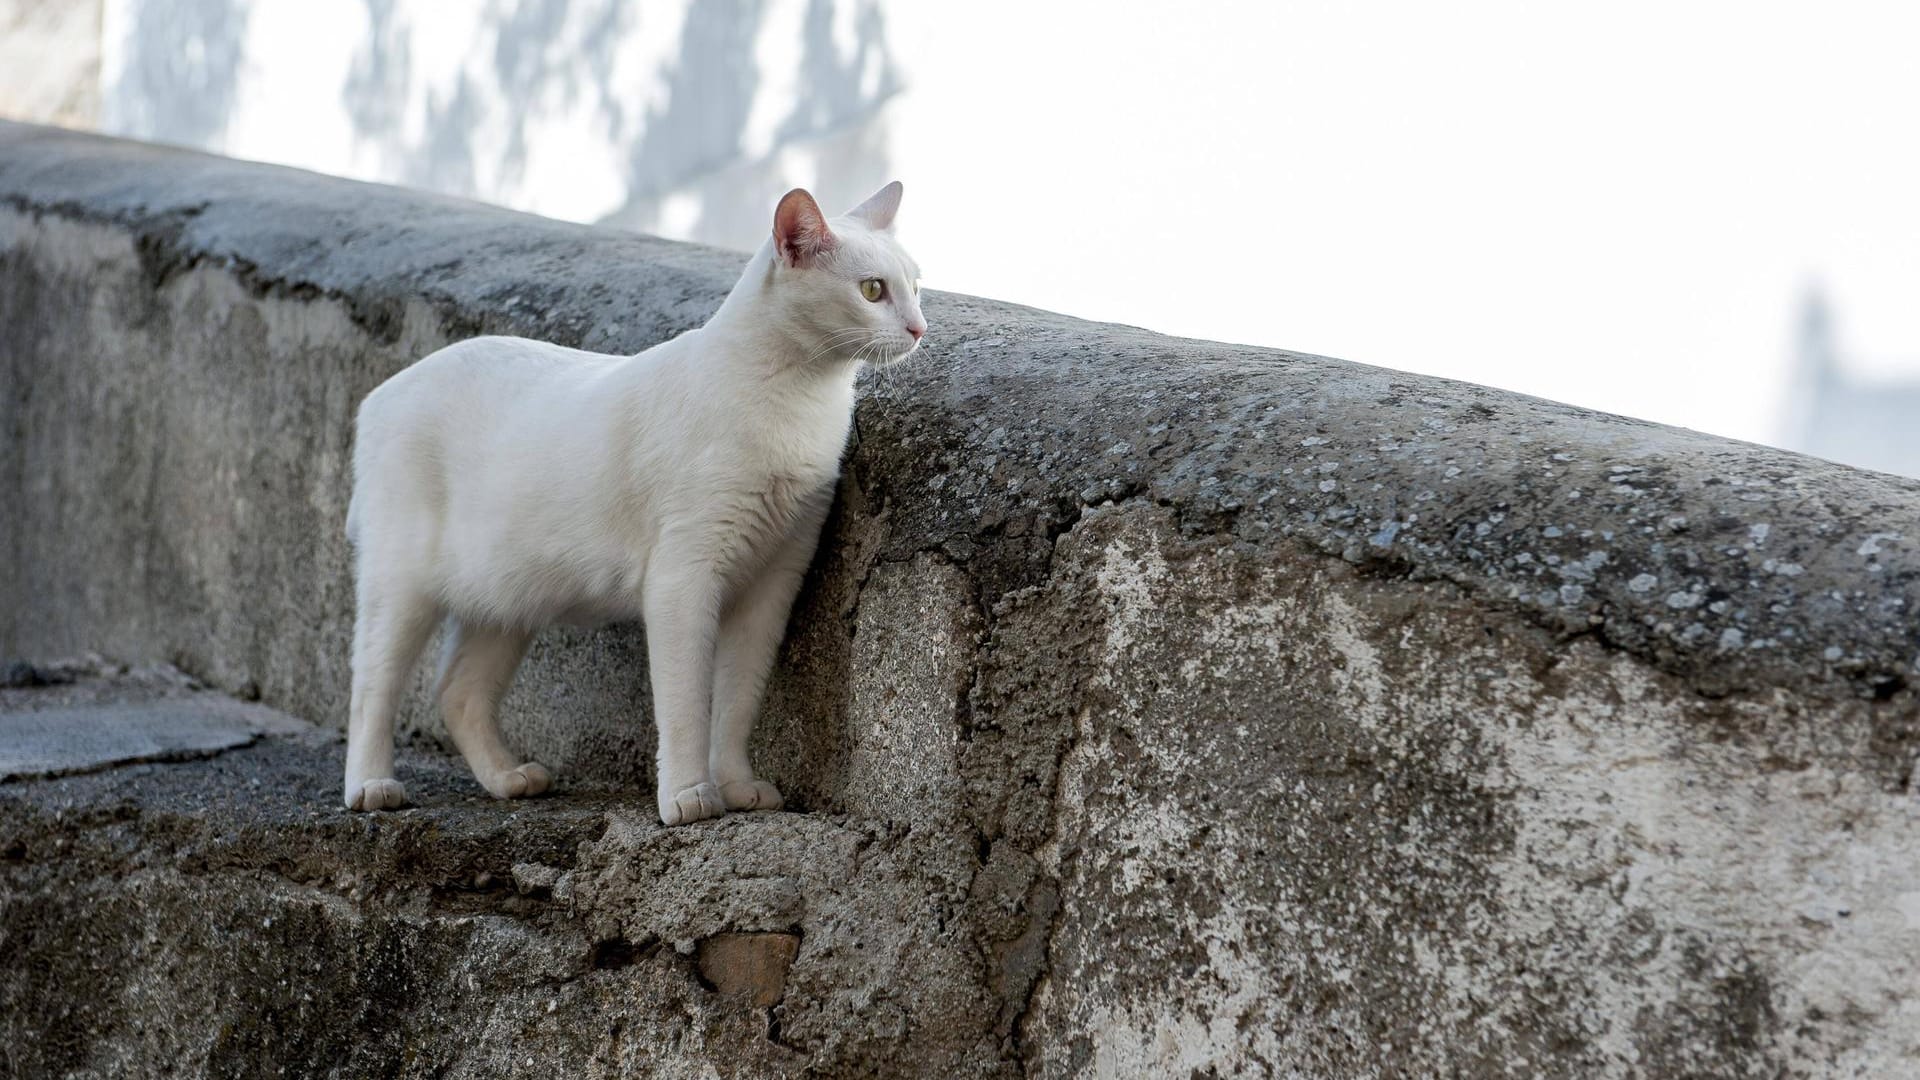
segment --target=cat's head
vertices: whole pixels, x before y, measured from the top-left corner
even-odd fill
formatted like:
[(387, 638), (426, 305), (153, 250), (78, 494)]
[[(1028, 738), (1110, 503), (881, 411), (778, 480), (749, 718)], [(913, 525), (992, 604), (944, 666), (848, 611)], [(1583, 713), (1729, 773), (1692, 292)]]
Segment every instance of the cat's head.
[(808, 191), (797, 188), (783, 196), (776, 209), (773, 230), (773, 291), (790, 324), (796, 329), (811, 358), (865, 361), (883, 365), (898, 361), (916, 349), (927, 328), (919, 303), (919, 267), (892, 236), (892, 225), (902, 196), (903, 186), (895, 180), (843, 216), (827, 220)]

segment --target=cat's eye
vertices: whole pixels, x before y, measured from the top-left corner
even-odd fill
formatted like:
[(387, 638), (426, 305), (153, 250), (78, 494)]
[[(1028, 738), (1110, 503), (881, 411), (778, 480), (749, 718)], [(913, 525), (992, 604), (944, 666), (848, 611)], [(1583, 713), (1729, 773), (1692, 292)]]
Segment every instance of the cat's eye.
[(883, 297), (885, 292), (883, 280), (876, 278), (871, 278), (860, 281), (860, 291), (864, 298), (870, 302), (879, 302)]

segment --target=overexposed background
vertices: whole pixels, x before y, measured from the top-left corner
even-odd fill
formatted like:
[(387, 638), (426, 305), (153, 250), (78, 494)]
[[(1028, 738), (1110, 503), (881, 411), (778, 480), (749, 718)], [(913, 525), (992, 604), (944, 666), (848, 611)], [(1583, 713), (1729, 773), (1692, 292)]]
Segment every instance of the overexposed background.
[(70, 44), (30, 49), (42, 71), (95, 40), (95, 112), (61, 121), (346, 175), (433, 188), (561, 217), (746, 248), (764, 235), (772, 201), (794, 184), (846, 205), (895, 175), (909, 187), (900, 229), (935, 286), (1198, 337), (1277, 346), (1469, 380), (1920, 476), (1920, 63), (1920, 7), (1901, 3), (1628, 2), (1586, 7), (1499, 2), (1117, 4), (1108, 2), (917, 4), (907, 0), (373, 0), (320, 4), (250, 0), (0, 0), (0, 30), (19, 45), (32, 12), (61, 11)]

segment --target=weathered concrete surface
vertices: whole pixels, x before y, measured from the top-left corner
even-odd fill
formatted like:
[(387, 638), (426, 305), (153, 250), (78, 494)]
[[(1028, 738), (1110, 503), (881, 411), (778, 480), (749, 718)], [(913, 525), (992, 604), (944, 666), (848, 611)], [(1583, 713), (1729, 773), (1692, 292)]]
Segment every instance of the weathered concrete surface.
[[(1884, 715), (1869, 702), (1829, 702), (1784, 689), (1710, 698), (1605, 646), (1495, 619), (1447, 585), (1408, 586), (1315, 558), (1254, 558), (1214, 539), (1176, 539), (1160, 509), (1093, 511), (1056, 552), (1052, 581), (1001, 619), (1010, 642), (1049, 632), (1063, 611), (1102, 610), (1090, 677), (1026, 691), (1077, 710), (1077, 729), (1060, 769), (1058, 811), (1037, 860), (1066, 898), (1030, 1034), (1042, 1075), (1186, 1075), (1261, 1066), (1356, 1076), (1371, 1054), (1388, 1074), (1457, 1071), (1476, 1076), (1920, 1075), (1920, 802), (1905, 790), (1904, 756), (1883, 756)], [(1204, 722), (1222, 694), (1257, 721)]]
[[(924, 860), (886, 823), (819, 814), (739, 814), (706, 827), (666, 831), (654, 820), (651, 800), (620, 785), (571, 782), (555, 797), (505, 807), (475, 792), (460, 763), (430, 749), (408, 755), (400, 774), (427, 807), (373, 817), (342, 812), (331, 797), (340, 736), (281, 717), (268, 735), (219, 756), (0, 785), (0, 1006), (8, 1026), (7, 1075), (717, 1077), (898, 1075), (1015, 1076), (987, 967), (964, 932), (969, 897), (952, 861)], [(125, 680), (89, 680), (83, 690), (128, 712), (233, 709), (237, 704), (203, 692), (165, 695)], [(37, 689), (0, 698), (0, 710), (40, 709), (51, 693)]]
[[(1456, 383), (1293, 354), (1167, 338), (964, 297), (931, 293), (926, 355), (865, 386), (839, 505), (793, 624), (756, 753), (800, 813), (660, 834), (629, 804), (598, 809), (593, 843), (525, 878), (571, 898), (592, 942), (668, 942), (691, 966), (647, 993), (677, 1018), (727, 935), (798, 937), (770, 1046), (742, 1027), (700, 1045), (738, 1047), (740, 1076), (814, 1073), (1104, 1075), (1920, 1076), (1920, 830), (1912, 779), (1920, 741), (1920, 483)], [(344, 712), (349, 585), (340, 528), (353, 403), (386, 375), (444, 340), (496, 329), (604, 349), (635, 350), (706, 317), (738, 263), (706, 251), (279, 170), (35, 129), (0, 128), (0, 333), (4, 351), (0, 653), (168, 659), (212, 684), (332, 726)], [(648, 797), (644, 648), (634, 629), (546, 637), (508, 703), (510, 734), (569, 777)], [(650, 1005), (620, 1045), (691, 1063), (687, 1040)], [(203, 1000), (190, 1014), (206, 1024), (259, 1022), (244, 999)], [(144, 1037), (121, 1021), (102, 1024), (88, 1052), (117, 1053)], [(311, 812), (328, 815), (332, 759), (316, 762)], [(469, 805), (465, 822), (554, 812)], [(582, 1033), (567, 1062), (611, 1061)], [(225, 871), (166, 888), (217, 894)], [(530, 1003), (492, 982), (503, 1017)], [(436, 721), (417, 707), (412, 729), (431, 741)], [(473, 790), (451, 778), (427, 802)]]

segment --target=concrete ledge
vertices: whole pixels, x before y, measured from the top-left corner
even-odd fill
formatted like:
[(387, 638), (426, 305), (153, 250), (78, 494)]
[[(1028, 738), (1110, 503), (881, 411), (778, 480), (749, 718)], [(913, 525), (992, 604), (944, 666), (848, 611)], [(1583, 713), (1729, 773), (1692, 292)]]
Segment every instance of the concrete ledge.
[[(1920, 739), (1920, 483), (1462, 384), (1276, 351), (1179, 340), (961, 296), (930, 294), (927, 355), (865, 386), (839, 504), (791, 631), (757, 753), (803, 813), (666, 835), (613, 808), (567, 871), (590, 941), (686, 940), (692, 958), (646, 1000), (695, 1000), (701, 961), (764, 934), (800, 936), (784, 989), (842, 1003), (786, 1010), (739, 1075), (873, 1067), (897, 1075), (1892, 1075), (1920, 1071), (1920, 822), (1911, 788)], [(0, 541), (0, 653), (44, 657), (84, 650), (172, 662), (215, 685), (329, 726), (343, 715), (350, 596), (341, 528), (353, 405), (379, 380), (445, 340), (495, 330), (629, 352), (701, 321), (732, 281), (734, 257), (411, 193), (38, 128), (0, 125), (0, 331), (10, 390), (0, 401), (0, 496), (17, 512)], [(508, 704), (510, 734), (578, 783), (647, 795), (644, 651), (635, 629), (547, 637)], [(633, 1026), (553, 1051), (589, 1075), (637, 1075), (681, 1036)], [(164, 887), (211, 898), (232, 881), (212, 869)], [(193, 1007), (207, 1025), (259, 1014), (225, 998)], [(875, 939), (898, 944), (909, 966), (876, 967), (861, 953)], [(95, 1047), (122, 1046), (131, 1016), (99, 1027)], [(698, 920), (680, 910), (693, 880), (705, 882)], [(797, 892), (756, 893), (763, 876), (801, 881)]]
[[(699, 829), (662, 830), (649, 800), (618, 785), (568, 782), (556, 797), (504, 806), (476, 793), (460, 762), (430, 749), (408, 755), (400, 774), (427, 806), (384, 816), (350, 815), (329, 799), (340, 737), (283, 717), (266, 723), (272, 733), (226, 753), (0, 786), (2, 914), (0, 1004), (16, 1037), (6, 1062), (14, 1075), (410, 1076), (493, 1077), (554, 1073), (591, 1076), (1008, 1075), (1007, 1027), (973, 943), (946, 930), (969, 910), (962, 852), (929, 860), (884, 823), (823, 814), (741, 814)], [(240, 706), (217, 695), (125, 679), (86, 679), (74, 690), (0, 693), (0, 721), (38, 715), (230, 713)]]

